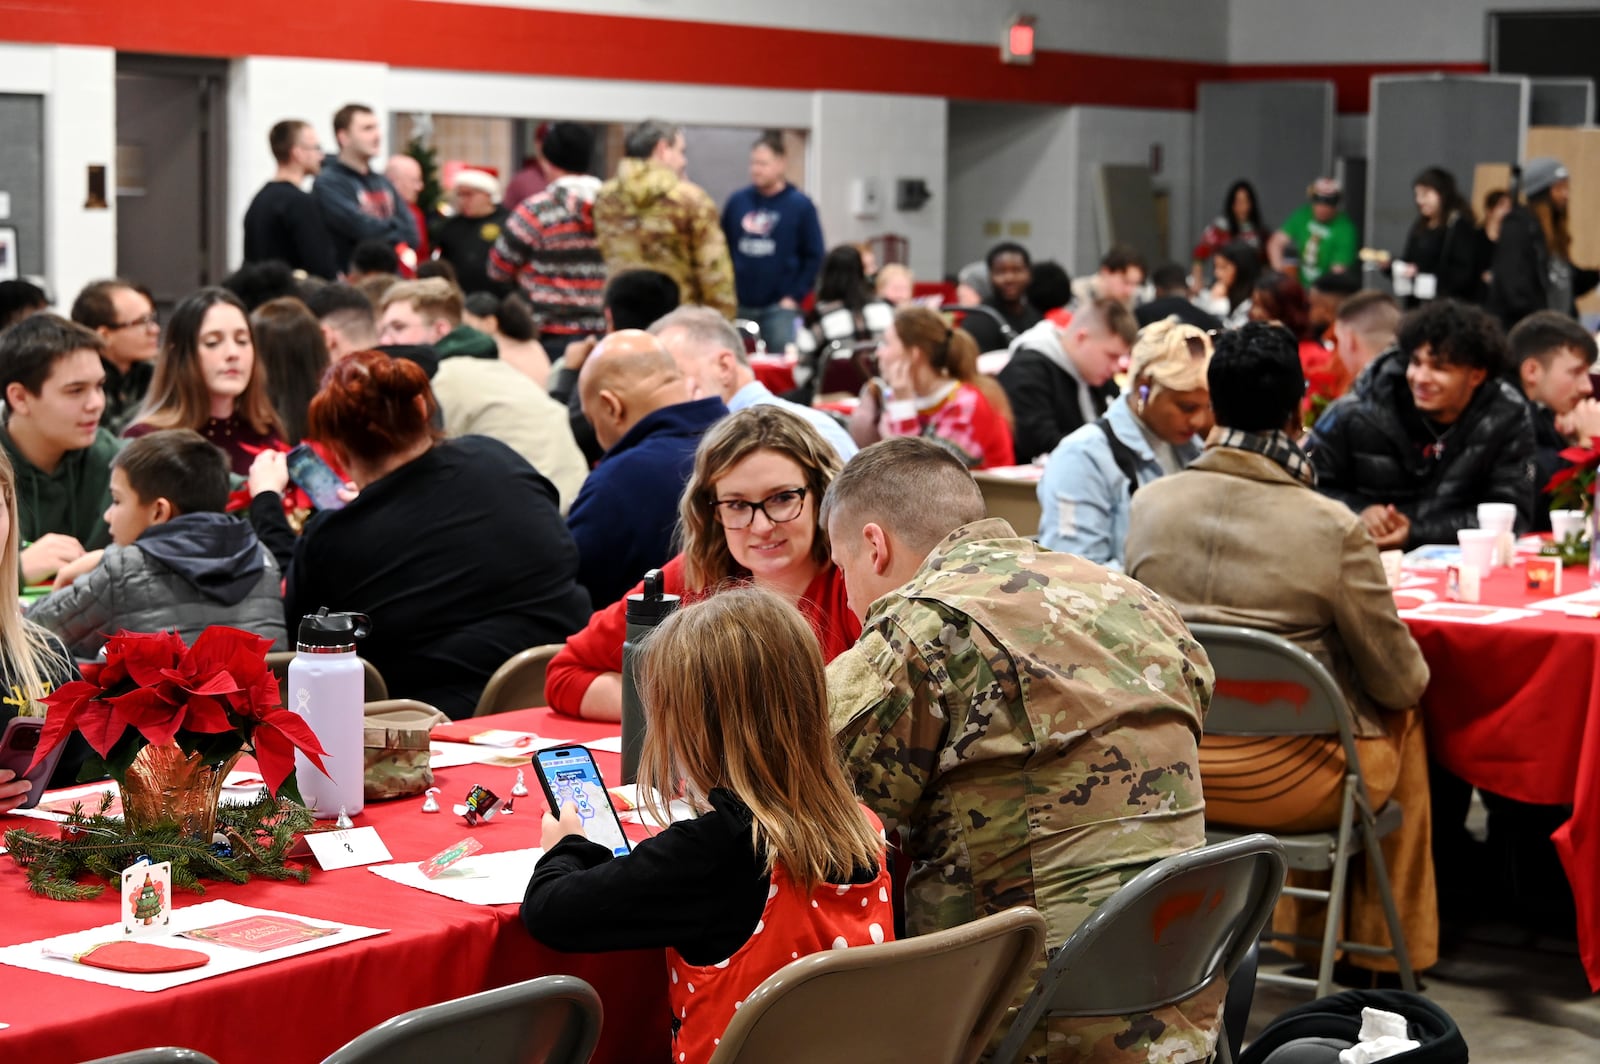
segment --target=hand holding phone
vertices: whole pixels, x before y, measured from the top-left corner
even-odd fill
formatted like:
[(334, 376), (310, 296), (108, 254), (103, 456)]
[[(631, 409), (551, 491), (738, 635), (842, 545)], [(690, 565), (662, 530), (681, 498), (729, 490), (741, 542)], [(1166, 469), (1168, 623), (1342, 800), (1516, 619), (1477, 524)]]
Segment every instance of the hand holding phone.
[[(626, 855), (631, 849), (591, 753), (582, 745), (564, 745), (539, 751), (534, 755), (533, 764), (552, 816), (556, 816), (555, 842), (567, 834), (581, 833), (589, 840), (607, 848), (616, 856)], [(553, 832), (547, 822), (544, 834), (549, 837)]]
[(293, 448), (287, 455), (287, 469), (289, 477), (306, 492), (317, 510), (335, 510), (347, 504), (342, 492), (344, 483), (333, 470), (309, 445), (302, 443)]
[(39, 803), (66, 743), (59, 744), (31, 771), (27, 771), (36, 753), (44, 722), (42, 717), (14, 717), (7, 724), (0, 741), (0, 813), (18, 808), (32, 808)]

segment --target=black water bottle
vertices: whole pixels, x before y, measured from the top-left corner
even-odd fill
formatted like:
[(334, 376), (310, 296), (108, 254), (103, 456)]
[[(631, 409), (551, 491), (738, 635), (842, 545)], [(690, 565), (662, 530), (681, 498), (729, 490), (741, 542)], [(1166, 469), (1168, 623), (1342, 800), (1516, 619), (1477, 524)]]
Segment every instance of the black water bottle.
[(626, 601), (626, 635), (623, 648), (622, 689), (622, 783), (635, 783), (646, 729), (645, 717), (638, 695), (636, 673), (639, 653), (644, 639), (679, 606), (679, 596), (663, 593), (663, 573), (658, 569), (652, 569), (644, 576), (642, 593), (630, 595)]

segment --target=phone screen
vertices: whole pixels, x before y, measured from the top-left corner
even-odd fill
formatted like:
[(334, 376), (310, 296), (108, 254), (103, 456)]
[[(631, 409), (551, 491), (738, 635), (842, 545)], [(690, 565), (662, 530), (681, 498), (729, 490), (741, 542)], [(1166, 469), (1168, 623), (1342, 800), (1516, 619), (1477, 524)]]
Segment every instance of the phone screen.
[(587, 839), (611, 850), (616, 857), (630, 853), (630, 844), (623, 831), (589, 750), (579, 746), (564, 746), (538, 752), (534, 763), (553, 813), (557, 815), (566, 802), (574, 804), (583, 822), (583, 830)]
[(291, 450), (286, 458), (289, 477), (309, 495), (314, 506), (319, 510), (334, 510), (342, 508), (345, 504), (339, 496), (339, 490), (344, 486), (337, 475), (307, 444), (300, 444)]

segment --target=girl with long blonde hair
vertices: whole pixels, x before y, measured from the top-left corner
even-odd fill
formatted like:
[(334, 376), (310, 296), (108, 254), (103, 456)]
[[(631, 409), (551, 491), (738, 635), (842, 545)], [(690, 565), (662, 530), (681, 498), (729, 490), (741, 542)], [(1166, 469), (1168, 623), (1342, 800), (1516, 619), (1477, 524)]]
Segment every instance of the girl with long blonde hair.
[[(0, 449), (0, 522), (3, 526), (3, 545), (0, 549), (0, 695), (0, 728), (14, 716), (43, 716), (45, 707), (38, 701), (62, 684), (77, 678), (77, 671), (65, 647), (52, 634), (24, 619), (20, 610), (18, 577), (20, 552), (15, 473), (8, 456)], [(89, 750), (81, 736), (73, 736), (50, 781), (54, 787), (73, 783)], [(29, 785), (0, 768), (0, 814), (18, 806), (29, 792)]]
[(581, 820), (571, 803), (543, 820), (543, 855), (525, 894), (521, 919), (535, 939), (564, 952), (667, 948), (674, 1035), (671, 1060), (703, 1063), (742, 1000), (779, 967), (812, 952), (878, 943), (892, 937), (893, 917), (881, 827), (854, 797), (828, 724), (826, 680), (820, 647), (803, 616), (778, 593), (749, 585), (728, 590), (681, 609), (647, 637), (640, 670), (642, 698), (649, 721), (640, 769), (640, 793), (664, 823), (666, 799), (680, 793), (704, 811), (697, 819), (675, 823), (622, 858), (583, 837)]

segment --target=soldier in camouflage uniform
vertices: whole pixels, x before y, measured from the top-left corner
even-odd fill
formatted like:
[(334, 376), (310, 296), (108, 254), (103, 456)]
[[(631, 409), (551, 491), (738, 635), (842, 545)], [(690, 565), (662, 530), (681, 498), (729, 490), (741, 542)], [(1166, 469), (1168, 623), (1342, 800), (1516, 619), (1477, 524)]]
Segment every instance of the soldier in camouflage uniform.
[[(821, 512), (854, 609), (864, 619), (861, 639), (827, 669), (834, 725), (862, 800), (891, 828), (899, 828), (910, 863), (906, 903), (907, 932), (914, 935), (947, 928), (1017, 905), (1033, 905), (1046, 915), (1050, 945), (1059, 945), (1105, 899), (1150, 863), (1205, 844), (1197, 748), (1214, 678), (1208, 659), (1175, 612), (1138, 582), (1072, 555), (1047, 551), (986, 514), (982, 495), (959, 459), (932, 441), (902, 437), (863, 450), (831, 485)], [(1027, 1043), (1029, 1061), (1183, 1061), (1207, 1058), (1214, 1046), (1224, 989), (1220, 981), (1187, 1003), (1136, 1017), (1048, 1021)]]
[(686, 162), (683, 133), (678, 127), (652, 120), (630, 131), (625, 140), (626, 158), (620, 163), (616, 177), (604, 184), (593, 202), (593, 220), (598, 247), (611, 277), (630, 269), (651, 269), (672, 277), (679, 285), (682, 303), (710, 306), (732, 319), (736, 311), (733, 267), (716, 205), (700, 187), (683, 179)]

